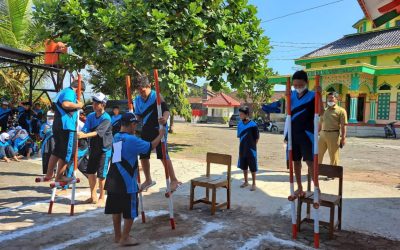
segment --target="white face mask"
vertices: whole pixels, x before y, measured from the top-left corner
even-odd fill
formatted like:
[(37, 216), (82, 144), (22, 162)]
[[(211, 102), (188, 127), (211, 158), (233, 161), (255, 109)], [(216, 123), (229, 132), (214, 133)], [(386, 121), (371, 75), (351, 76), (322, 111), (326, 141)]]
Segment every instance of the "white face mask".
[(300, 94), (306, 90), (306, 87), (302, 87), (304, 88), (297, 88), (295, 89), (298, 94)]
[(327, 104), (330, 108), (331, 107), (335, 105), (335, 102), (327, 102)]
[(47, 124), (51, 126), (53, 125), (53, 119), (47, 119)]

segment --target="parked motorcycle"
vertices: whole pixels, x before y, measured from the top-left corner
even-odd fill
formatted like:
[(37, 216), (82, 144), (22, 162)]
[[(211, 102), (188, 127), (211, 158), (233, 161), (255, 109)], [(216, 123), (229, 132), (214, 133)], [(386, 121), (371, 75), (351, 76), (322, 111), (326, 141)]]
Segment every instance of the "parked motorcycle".
[(260, 118), (256, 120), (256, 122), (258, 126), (259, 130), (261, 130), (267, 132), (277, 133), (280, 131), (275, 123), (276, 122), (268, 121), (264, 121)]
[(396, 123), (396, 121), (388, 123), (384, 126), (385, 136), (387, 138), (391, 137), (396, 138), (397, 138), (396, 132), (394, 124)]

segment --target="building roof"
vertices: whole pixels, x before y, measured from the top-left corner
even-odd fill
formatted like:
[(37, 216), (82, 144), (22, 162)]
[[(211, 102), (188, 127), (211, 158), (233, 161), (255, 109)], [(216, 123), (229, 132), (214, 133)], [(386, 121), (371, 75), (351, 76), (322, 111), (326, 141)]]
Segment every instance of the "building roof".
[(217, 95), (208, 100), (203, 104), (204, 106), (217, 107), (236, 107), (240, 106), (240, 102), (229, 96), (223, 93), (221, 93)]
[(189, 97), (187, 98), (190, 104), (198, 103), (202, 103), (202, 97)]
[(342, 38), (301, 57), (300, 59), (305, 59), (309, 58), (320, 57), (339, 54), (360, 52), (365, 51), (383, 49), (391, 48), (396, 47), (400, 47), (400, 27), (364, 33), (348, 35)]
[(2, 57), (20, 60), (34, 59), (36, 57), (41, 55), (29, 52), (14, 48), (1, 44), (0, 45), (0, 56)]

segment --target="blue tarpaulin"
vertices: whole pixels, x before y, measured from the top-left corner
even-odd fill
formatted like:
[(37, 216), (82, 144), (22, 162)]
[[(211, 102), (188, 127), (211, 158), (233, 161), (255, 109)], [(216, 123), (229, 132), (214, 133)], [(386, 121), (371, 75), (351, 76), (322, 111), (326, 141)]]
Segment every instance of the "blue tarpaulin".
[(280, 110), (281, 105), (281, 101), (277, 101), (269, 104), (263, 104), (262, 106), (262, 110), (266, 113), (281, 113), (281, 108)]

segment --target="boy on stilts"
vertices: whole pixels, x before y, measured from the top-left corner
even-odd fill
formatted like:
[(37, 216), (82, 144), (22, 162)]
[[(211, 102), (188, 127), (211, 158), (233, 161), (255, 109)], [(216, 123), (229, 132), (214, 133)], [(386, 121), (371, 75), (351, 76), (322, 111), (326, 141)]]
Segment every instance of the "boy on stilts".
[[(149, 154), (151, 150), (157, 147), (165, 133), (164, 129), (159, 130), (158, 136), (151, 142), (144, 141), (134, 135), (138, 121), (133, 113), (128, 112), (122, 115), (121, 122), (121, 129), (119, 133), (115, 134), (113, 142), (113, 152), (112, 163), (107, 178), (105, 186), (108, 194), (105, 209), (105, 214), (113, 214), (113, 220), (114, 230), (115, 236), (114, 241), (124, 246), (129, 246), (139, 244), (129, 237), (130, 230), (133, 224), (133, 220), (138, 216), (138, 196), (139, 189), (137, 181), (138, 154)], [(124, 218), (124, 226), (121, 231), (122, 217)]]
[(244, 183), (239, 187), (243, 188), (249, 186), (248, 179), (248, 170), (250, 170), (252, 177), (252, 186), (250, 191), (256, 191), (256, 172), (258, 171), (257, 156), (257, 145), (259, 138), (259, 132), (257, 124), (253, 121), (249, 119), (249, 108), (245, 106), (239, 109), (239, 113), (241, 121), (238, 125), (237, 132), (237, 137), (240, 138), (239, 156), (238, 163), (238, 168), (242, 169), (244, 174)]

